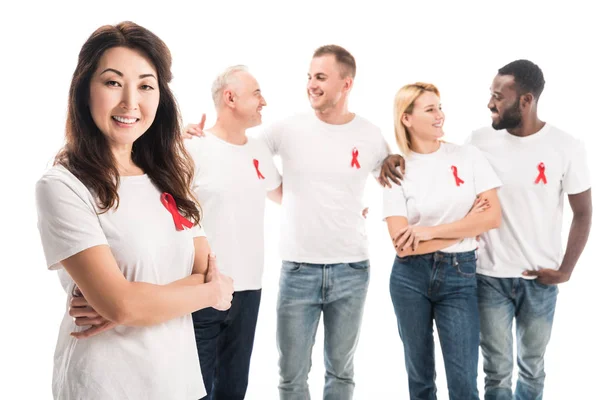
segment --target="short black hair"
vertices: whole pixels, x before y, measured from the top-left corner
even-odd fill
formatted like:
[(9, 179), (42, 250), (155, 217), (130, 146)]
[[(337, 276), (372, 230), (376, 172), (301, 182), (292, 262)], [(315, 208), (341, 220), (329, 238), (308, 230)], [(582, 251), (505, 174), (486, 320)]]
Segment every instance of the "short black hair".
[(542, 70), (534, 63), (528, 60), (523, 59), (519, 59), (508, 64), (498, 70), (498, 75), (513, 75), (519, 94), (531, 92), (537, 100), (539, 98), (544, 88), (545, 82)]

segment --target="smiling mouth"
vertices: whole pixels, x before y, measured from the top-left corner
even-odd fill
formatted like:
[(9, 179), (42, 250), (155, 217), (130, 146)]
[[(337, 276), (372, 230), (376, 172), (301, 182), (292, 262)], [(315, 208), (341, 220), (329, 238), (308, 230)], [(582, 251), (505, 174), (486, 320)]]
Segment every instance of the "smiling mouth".
[(126, 124), (131, 125), (135, 123), (140, 120), (137, 118), (131, 118), (116, 116), (112, 116), (112, 119), (122, 124)]

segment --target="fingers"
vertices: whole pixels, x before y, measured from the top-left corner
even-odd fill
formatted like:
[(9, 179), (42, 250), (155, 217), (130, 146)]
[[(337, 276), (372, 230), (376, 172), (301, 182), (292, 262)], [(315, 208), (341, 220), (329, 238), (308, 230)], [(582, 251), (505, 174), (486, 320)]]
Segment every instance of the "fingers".
[[(397, 167), (393, 167), (395, 168), (386, 168), (385, 173), (385, 178), (393, 182), (397, 185), (401, 186), (401, 184), (403, 177), (403, 173), (400, 172)], [(382, 168), (382, 172), (383, 174), (383, 170)], [(391, 183), (389, 186), (391, 187)]]
[(204, 129), (204, 128), (206, 120), (206, 114), (204, 113), (203, 112), (201, 120), (198, 126), (199, 126), (199, 128), (202, 132)]
[(410, 229), (410, 226), (405, 226), (407, 227), (402, 228), (395, 234), (393, 238), (393, 242), (396, 243), (402, 235)]
[(533, 270), (526, 270), (528, 271), (524, 271), (523, 274), (525, 276), (533, 276), (538, 277), (543, 274), (542, 270), (537, 271)]
[(385, 176), (381, 175), (380, 176), (377, 180), (380, 185), (384, 187), (388, 187), (391, 188), (391, 185)]
[(92, 327), (86, 330), (79, 332), (72, 332), (71, 335), (78, 339), (83, 339), (91, 337), (99, 334), (103, 332), (112, 329), (117, 325), (114, 323), (107, 320), (104, 324), (98, 325)]
[(90, 305), (84, 297), (73, 297), (70, 302), (71, 307), (85, 307)]
[(182, 131), (182, 136), (187, 139), (191, 138), (195, 136), (201, 137), (204, 136), (203, 126), (201, 127), (200, 125), (196, 124), (188, 124), (184, 129), (183, 133)]
[(420, 242), (419, 238), (417, 237), (415, 237), (414, 242), (412, 244), (412, 250), (415, 251), (416, 251)]
[(183, 132), (185, 133), (181, 133), (183, 134), (181, 135), (183, 139), (191, 139), (195, 136), (190, 134)]
[(402, 252), (405, 247), (409, 242), (410, 237), (413, 233), (411, 229), (407, 230), (402, 235), (402, 236), (395, 241), (395, 247), (400, 249)]
[(91, 307), (87, 306), (85, 307), (70, 307), (69, 310), (69, 315), (72, 317), (77, 318), (84, 317), (91, 318), (95, 318), (101, 316)]
[(103, 324), (108, 321), (107, 320), (100, 316), (94, 318), (86, 317), (76, 317), (74, 321), (77, 326), (94, 326)]
[(213, 280), (218, 278), (219, 272), (216, 263), (216, 256), (214, 253), (210, 253), (208, 257), (208, 263), (205, 281), (207, 283), (213, 281)]
[(414, 231), (411, 231), (411, 233), (408, 239), (405, 244), (401, 249), (401, 251), (405, 249), (403, 248), (411, 248), (413, 245), (416, 239), (416, 236)]

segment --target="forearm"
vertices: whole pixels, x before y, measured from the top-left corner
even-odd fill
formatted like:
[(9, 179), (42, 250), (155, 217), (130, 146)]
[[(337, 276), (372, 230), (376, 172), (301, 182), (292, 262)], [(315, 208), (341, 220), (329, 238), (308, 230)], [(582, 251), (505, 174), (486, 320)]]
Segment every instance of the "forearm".
[(401, 251), (400, 249), (396, 249), (396, 252), (399, 257), (408, 257), (406, 256), (425, 254), (432, 253), (449, 247), (454, 244), (458, 243), (460, 241), (457, 239), (436, 239), (427, 241), (420, 242), (416, 250), (413, 250), (412, 247), (406, 248)]
[(570, 276), (578, 260), (586, 245), (591, 227), (591, 212), (590, 214), (574, 215), (572, 221), (567, 243), (565, 254), (559, 270), (564, 273)]
[(432, 237), (439, 239), (451, 239), (456, 238), (461, 239), (474, 237), (495, 228), (499, 227), (501, 218), (500, 213), (491, 212), (492, 210), (487, 211), (475, 214), (469, 214), (465, 217), (457, 221), (451, 223), (443, 224), (432, 227)]
[(186, 315), (198, 310), (213, 306), (216, 301), (217, 294), (212, 284), (204, 282), (205, 276), (201, 274), (195, 274), (166, 285), (158, 285), (141, 282), (131, 282), (122, 302), (117, 320), (112, 321), (120, 325), (133, 326), (148, 326), (162, 323), (172, 319)]

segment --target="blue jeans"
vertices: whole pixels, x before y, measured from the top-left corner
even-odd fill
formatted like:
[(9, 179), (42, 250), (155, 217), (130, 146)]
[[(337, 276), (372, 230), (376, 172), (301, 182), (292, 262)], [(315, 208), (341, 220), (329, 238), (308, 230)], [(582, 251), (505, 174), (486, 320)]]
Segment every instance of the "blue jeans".
[(231, 308), (226, 311), (219, 311), (213, 308), (202, 309), (192, 314), (198, 354), (204, 382), (207, 394), (202, 400), (240, 400), (244, 399), (248, 383), (248, 375), (261, 296), (261, 290), (250, 290), (234, 292)]
[(408, 375), (410, 400), (436, 400), (433, 323), (435, 321), (444, 361), (450, 400), (478, 400), (477, 375), (479, 344), (479, 321), (477, 303), (476, 274), (476, 256), (474, 251), (458, 253), (448, 253), (438, 252), (422, 255), (395, 258), (390, 280), (390, 292), (397, 319), (398, 329), (404, 348), (405, 364)]
[(324, 330), (324, 353), (326, 374), (323, 399), (328, 400), (341, 400), (352, 399), (355, 384), (353, 378), (354, 373), (353, 360), (359, 337), (360, 327), (369, 280), (369, 260), (359, 262), (335, 264), (311, 264), (283, 261), (280, 279), (280, 287), (277, 308), (277, 342), (279, 353), (280, 382), (279, 391), (281, 400), (306, 400), (310, 398), (307, 380), (311, 365), (311, 355), (321, 314), (323, 314)]
[(514, 400), (542, 400), (545, 375), (544, 370), (544, 358), (545, 350), (550, 338), (558, 290), (556, 285), (549, 286), (541, 284), (535, 280), (529, 280), (521, 278), (495, 278), (478, 274), (478, 292), (481, 323), (481, 345), (485, 378), (485, 400), (513, 400), (512, 387), (513, 361), (513, 337), (512, 333), (513, 319), (516, 320), (517, 360), (519, 375), (514, 395)]

